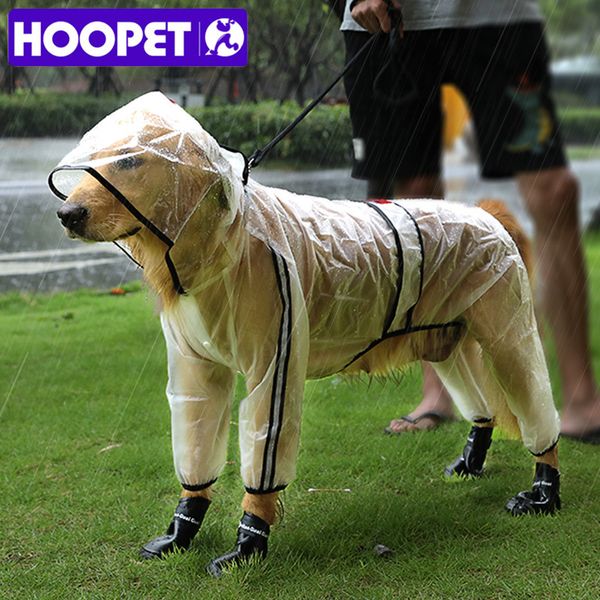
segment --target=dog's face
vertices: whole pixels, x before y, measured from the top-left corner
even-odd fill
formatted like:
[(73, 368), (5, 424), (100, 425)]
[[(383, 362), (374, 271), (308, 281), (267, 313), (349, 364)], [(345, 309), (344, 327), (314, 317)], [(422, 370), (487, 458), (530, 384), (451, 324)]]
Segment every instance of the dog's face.
[[(114, 241), (131, 237), (140, 231), (143, 225), (107, 188), (89, 173), (85, 173), (57, 213), (69, 236), (89, 241)], [(142, 151), (137, 155), (134, 150), (95, 170), (116, 188), (144, 215), (152, 214), (160, 199), (165, 197), (168, 180), (168, 164), (157, 155)], [(104, 158), (98, 155), (97, 159)]]
[[(179, 228), (189, 217), (217, 179), (215, 171), (211, 169), (206, 158), (188, 138), (155, 128), (140, 133), (138, 146), (121, 141), (93, 155), (90, 160), (94, 170), (115, 187), (142, 216), (153, 223), (168, 237), (176, 237)], [(144, 225), (116, 196), (91, 174), (85, 172), (57, 213), (69, 236), (89, 241), (113, 241), (127, 239), (142, 231)]]

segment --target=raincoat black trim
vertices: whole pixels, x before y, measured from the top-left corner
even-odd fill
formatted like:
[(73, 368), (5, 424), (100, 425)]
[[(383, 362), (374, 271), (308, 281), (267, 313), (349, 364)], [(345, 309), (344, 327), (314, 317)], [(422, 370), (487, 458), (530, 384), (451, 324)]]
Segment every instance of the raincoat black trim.
[[(160, 240), (168, 246), (167, 252), (165, 254), (165, 261), (172, 279), (174, 287), (177, 293), (182, 295), (186, 293), (180, 282), (177, 272), (170, 255), (170, 250), (174, 246), (174, 242), (149, 220), (132, 204), (128, 200), (122, 193), (97, 171), (92, 167), (84, 165), (65, 165), (56, 168), (51, 171), (48, 177), (48, 185), (53, 193), (63, 201), (67, 200), (67, 195), (59, 191), (54, 184), (53, 179), (54, 174), (60, 171), (82, 171), (86, 172), (97, 180), (102, 185), (135, 217)], [(123, 250), (119, 244), (115, 245)], [(127, 252), (125, 253), (131, 258)]]
[(215, 478), (210, 481), (206, 483), (194, 485), (180, 482), (182, 488), (188, 491), (200, 491), (205, 489), (209, 487), (214, 484), (217, 480), (217, 478)]
[(390, 228), (393, 234), (394, 240), (396, 245), (398, 266), (397, 267), (397, 278), (395, 294), (387, 317), (383, 327), (382, 336), (388, 333), (396, 314), (402, 289), (404, 266), (404, 262), (403, 251), (398, 231), (390, 219), (380, 207), (370, 201), (366, 203), (379, 214)]
[(264, 450), (261, 477), (258, 492), (269, 493), (265, 490), (273, 490), (275, 477), (278, 443), (282, 428), (289, 361), (291, 345), (292, 323), (291, 289), (289, 271), (285, 259), (271, 248), (272, 257), (282, 308), (282, 314), (277, 347), (275, 372), (273, 378), (268, 432)]
[(380, 343), (390, 338), (417, 332), (454, 327), (463, 327), (464, 323), (460, 321), (450, 321), (452, 322), (437, 324), (430, 324), (406, 327), (400, 330), (389, 332), (373, 342), (363, 350), (357, 354), (337, 372), (339, 372), (344, 370)]
[(284, 484), (268, 489), (258, 489), (249, 487), (245, 487), (245, 491), (250, 494), (255, 495), (263, 495), (280, 491), (284, 490), (288, 484)]
[(414, 224), (417, 234), (421, 253), (420, 274), (419, 292), (416, 300), (412, 307), (407, 312), (406, 328), (410, 328), (412, 325), (412, 317), (415, 308), (421, 298), (423, 289), (424, 273), (425, 252), (423, 240), (421, 231), (414, 217), (403, 205), (394, 203), (397, 206), (403, 209)]
[(378, 212), (392, 229), (398, 250), (399, 264), (399, 279), (397, 285), (396, 293), (391, 312), (386, 319), (382, 336), (368, 345), (365, 349), (361, 351), (339, 370), (342, 371), (383, 341), (389, 338), (416, 332), (451, 327), (463, 327), (463, 322), (455, 321), (440, 324), (412, 325), (412, 318), (414, 310), (422, 296), (423, 287), (425, 254), (422, 234), (415, 218), (404, 206), (393, 201), (387, 201), (391, 204), (403, 209), (415, 226), (421, 255), (419, 270), (420, 275), (418, 296), (414, 304), (408, 309), (405, 328), (390, 332), (388, 330), (392, 323), (396, 312), (402, 287), (403, 269), (403, 256), (400, 237), (394, 225), (387, 215), (375, 203), (367, 202), (369, 206)]
[(559, 435), (555, 442), (541, 452), (537, 453), (533, 452), (530, 451), (532, 455), (537, 456), (535, 457), (540, 457), (546, 453), (554, 449), (557, 445), (559, 441), (560, 437), (560, 435)]

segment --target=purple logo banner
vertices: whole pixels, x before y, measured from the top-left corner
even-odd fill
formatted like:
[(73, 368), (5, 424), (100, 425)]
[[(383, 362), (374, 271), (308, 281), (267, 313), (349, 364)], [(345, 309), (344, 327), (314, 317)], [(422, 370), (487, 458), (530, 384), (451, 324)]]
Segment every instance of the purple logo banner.
[(8, 16), (8, 41), (9, 63), (14, 66), (164, 66), (244, 67), (248, 60), (247, 15), (245, 9), (68, 9), (12, 9)]

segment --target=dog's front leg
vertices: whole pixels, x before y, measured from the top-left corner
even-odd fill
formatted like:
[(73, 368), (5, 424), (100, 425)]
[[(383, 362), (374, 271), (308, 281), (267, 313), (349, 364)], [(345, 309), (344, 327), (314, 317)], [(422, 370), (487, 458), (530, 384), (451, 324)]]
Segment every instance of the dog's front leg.
[(167, 343), (169, 375), (167, 391), (171, 412), (172, 440), (175, 469), (183, 491), (172, 520), (165, 534), (150, 541), (140, 550), (143, 558), (159, 558), (175, 549), (186, 550), (199, 529), (210, 503), (210, 489), (225, 464), (230, 417), (230, 407), (235, 374), (231, 369), (204, 359), (195, 354), (178, 335), (163, 316), (163, 329)]
[(278, 492), (258, 495), (246, 493), (242, 503), (243, 515), (238, 526), (236, 543), (234, 549), (224, 555), (213, 560), (207, 567), (208, 572), (215, 577), (221, 577), (224, 568), (234, 565), (238, 565), (256, 556), (260, 558), (265, 558), (267, 554), (270, 529), (276, 519), (276, 512)]
[(141, 558), (159, 558), (175, 550), (186, 550), (199, 530), (210, 503), (210, 487), (198, 492), (183, 490), (174, 514), (165, 534), (154, 539), (145, 544), (140, 551)]
[(266, 339), (254, 348), (246, 375), (248, 397), (241, 402), (239, 412), (239, 434), (242, 478), (246, 492), (242, 506), (244, 511), (237, 533), (236, 545), (232, 551), (213, 560), (207, 567), (209, 574), (219, 577), (225, 567), (241, 564), (253, 556), (262, 557), (266, 555), (270, 527), (275, 519), (278, 493), (295, 478), (304, 385), (306, 375), (309, 343), (308, 323), (300, 288), (285, 278), (290, 277), (277, 258), (274, 263), (278, 264), (282, 305), (282, 315), (279, 322), (269, 315), (270, 322), (265, 324)]
[(291, 350), (291, 359), (281, 360), (279, 356), (285, 356), (284, 351), (278, 354), (278, 360), (274, 360), (262, 377), (248, 379), (247, 383), (250, 393), (240, 404), (239, 423), (242, 477), (246, 491), (242, 504), (243, 514), (238, 526), (236, 543), (233, 550), (211, 561), (207, 568), (208, 573), (218, 578), (226, 568), (242, 564), (253, 557), (264, 558), (267, 552), (270, 529), (276, 518), (278, 492), (287, 486), (295, 475), (305, 371), (300, 360), (293, 361), (295, 353)]

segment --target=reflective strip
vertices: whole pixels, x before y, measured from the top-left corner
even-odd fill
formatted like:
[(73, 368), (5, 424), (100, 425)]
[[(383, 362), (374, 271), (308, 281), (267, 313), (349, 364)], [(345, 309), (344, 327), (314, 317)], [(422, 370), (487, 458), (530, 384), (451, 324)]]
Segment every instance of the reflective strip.
[(279, 333), (275, 370), (272, 391), (268, 434), (264, 452), (261, 479), (259, 489), (273, 489), (275, 477), (277, 448), (282, 426), (287, 376), (291, 343), (292, 308), (291, 303), (291, 290), (289, 272), (285, 260), (272, 249), (272, 254), (278, 288), (282, 304), (282, 315)]

